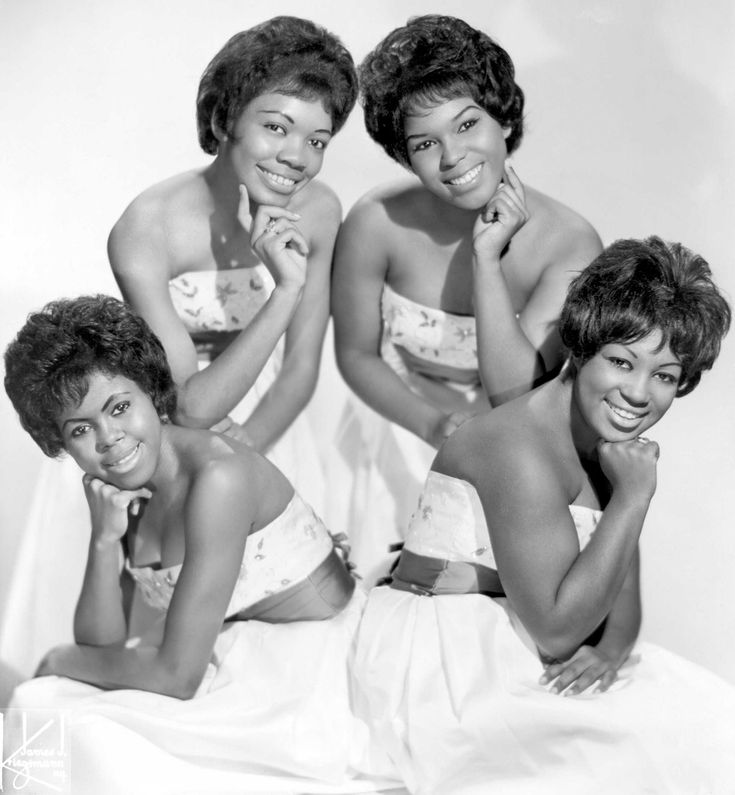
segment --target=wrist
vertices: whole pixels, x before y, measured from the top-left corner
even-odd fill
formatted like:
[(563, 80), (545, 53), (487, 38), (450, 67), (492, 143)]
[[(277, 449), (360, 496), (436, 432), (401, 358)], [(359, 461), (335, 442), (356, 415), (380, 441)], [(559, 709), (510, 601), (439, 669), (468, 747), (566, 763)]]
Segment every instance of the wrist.
[(472, 262), (474, 271), (482, 273), (484, 272), (496, 274), (500, 273), (501, 265), (500, 256), (496, 253), (483, 252), (483, 250), (473, 249), (473, 255)]

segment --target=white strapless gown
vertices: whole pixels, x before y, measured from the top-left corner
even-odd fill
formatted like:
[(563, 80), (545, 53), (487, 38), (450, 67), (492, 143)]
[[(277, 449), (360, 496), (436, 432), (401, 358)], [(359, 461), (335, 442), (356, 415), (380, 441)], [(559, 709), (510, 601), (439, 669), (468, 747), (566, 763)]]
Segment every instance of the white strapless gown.
[[(70, 738), (70, 791), (77, 795), (164, 795), (220, 795), (226, 793), (362, 793), (399, 786), (388, 764), (376, 771), (367, 728), (352, 712), (349, 689), (349, 660), (366, 595), (358, 589), (342, 612), (331, 619), (274, 624), (256, 620), (228, 622), (220, 633), (208, 669), (195, 697), (188, 701), (139, 690), (106, 690), (54, 675), (30, 680), (16, 688), (11, 708), (66, 710), (66, 731)], [(241, 569), (226, 614), (233, 615), (303, 581), (332, 551), (333, 540), (315, 513), (296, 494), (282, 514), (247, 540)], [(165, 569), (145, 567), (131, 569), (141, 595), (158, 616), (141, 645), (157, 644), (181, 566)]]
[[(387, 420), (364, 404), (356, 395), (350, 393), (338, 428), (335, 453), (328, 465), (328, 481), (333, 486), (328, 493), (325, 515), (332, 526), (349, 528), (353, 560), (368, 586), (385, 574), (395, 556), (389, 553), (389, 547), (403, 540), (407, 519), (415, 508), (424, 480), (436, 453), (435, 449), (405, 429)], [(480, 385), (474, 317), (456, 315), (417, 303), (397, 293), (385, 284), (381, 301), (383, 326), (381, 356), (413, 392), (448, 413), (456, 411), (473, 414), (488, 410), (490, 405)]]
[[(506, 599), (494, 599), (478, 594), (424, 596), (383, 586), (372, 590), (359, 632), (354, 678), (359, 713), (370, 723), (376, 739), (392, 758), (410, 791), (419, 795), (591, 795), (732, 795), (735, 791), (735, 689), (708, 671), (649, 643), (638, 644), (611, 691), (566, 697), (553, 694), (538, 682), (544, 670), (533, 646)], [(496, 569), (482, 508), (474, 488), (466, 482), (431, 472), (407, 535), (406, 549), (419, 554)], [(571, 505), (581, 547), (589, 540), (600, 513)]]

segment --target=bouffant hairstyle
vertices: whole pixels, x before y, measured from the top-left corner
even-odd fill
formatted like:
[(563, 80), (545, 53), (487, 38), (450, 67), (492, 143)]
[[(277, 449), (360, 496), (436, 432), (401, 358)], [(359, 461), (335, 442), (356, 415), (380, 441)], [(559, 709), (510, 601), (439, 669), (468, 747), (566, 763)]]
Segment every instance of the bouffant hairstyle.
[(404, 131), (405, 114), (416, 108), (468, 95), (503, 127), (510, 130), (506, 143), (509, 155), (519, 146), (523, 132), (524, 94), (515, 81), (514, 65), (508, 53), (488, 36), (458, 18), (435, 15), (426, 15), (410, 19), (406, 25), (391, 32), (365, 59), (359, 68), (360, 89), (367, 131), (389, 156), (410, 169)]
[(662, 346), (668, 344), (683, 366), (677, 397), (691, 392), (699, 382), (703, 371), (711, 368), (719, 353), (722, 339), (729, 329), (731, 318), (730, 307), (713, 281), (709, 265), (704, 259), (679, 243), (668, 243), (655, 235), (644, 240), (622, 239), (607, 247), (571, 284), (561, 315), (559, 329), (562, 340), (575, 363), (582, 364), (595, 355), (604, 345), (615, 342), (634, 342), (659, 329), (663, 335)]
[(197, 126), (200, 146), (207, 154), (216, 154), (219, 143), (213, 131), (213, 125), (229, 136), (247, 104), (256, 97), (267, 92), (277, 92), (309, 100), (320, 99), (332, 119), (334, 134), (343, 126), (356, 101), (357, 93), (357, 79), (355, 65), (350, 54), (337, 37), (311, 21), (289, 16), (278, 16), (233, 36), (215, 56), (205, 70), (200, 81), (197, 99)]
[(87, 393), (90, 374), (101, 373), (111, 376), (121, 375), (134, 382), (150, 397), (160, 417), (172, 415), (176, 407), (175, 387), (162, 345), (146, 323), (125, 304), (110, 296), (98, 295), (51, 302), (40, 311), (29, 315), (25, 324), (5, 352), (5, 388), (23, 426), (47, 456), (56, 457), (64, 450), (64, 441), (58, 425), (58, 417), (65, 407), (78, 405)]

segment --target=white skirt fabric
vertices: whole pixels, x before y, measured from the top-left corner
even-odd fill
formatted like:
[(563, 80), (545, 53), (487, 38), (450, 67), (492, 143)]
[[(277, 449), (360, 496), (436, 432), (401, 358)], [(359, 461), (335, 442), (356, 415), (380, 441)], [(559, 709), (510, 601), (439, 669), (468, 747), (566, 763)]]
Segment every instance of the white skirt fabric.
[(356, 710), (371, 726), (377, 743), (389, 754), (411, 793), (443, 795), (590, 795), (731, 795), (735, 790), (735, 689), (711, 673), (649, 643), (640, 643), (611, 691), (568, 697), (553, 694), (537, 682), (544, 671), (538, 658), (514, 627), (519, 624), (506, 602), (479, 595), (420, 596), (382, 586), (371, 591), (359, 633), (354, 675)]
[(213, 661), (194, 699), (183, 701), (154, 693), (132, 690), (104, 691), (90, 685), (54, 676), (30, 680), (16, 689), (11, 708), (50, 708), (68, 710), (71, 745), (71, 791), (76, 795), (128, 795), (144, 793), (276, 793), (361, 793), (399, 786), (398, 780), (368, 775), (371, 756), (367, 727), (352, 714), (349, 692), (348, 659), (366, 596), (359, 589), (343, 612), (331, 620), (273, 624), (256, 621), (233, 622), (219, 635)]

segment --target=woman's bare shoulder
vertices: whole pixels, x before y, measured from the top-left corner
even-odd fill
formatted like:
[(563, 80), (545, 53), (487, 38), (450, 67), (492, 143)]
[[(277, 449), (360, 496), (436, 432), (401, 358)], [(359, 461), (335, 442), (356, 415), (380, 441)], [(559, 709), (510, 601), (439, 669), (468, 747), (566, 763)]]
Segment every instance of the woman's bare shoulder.
[(526, 190), (527, 202), (531, 217), (529, 229), (533, 231), (532, 237), (535, 242), (543, 240), (543, 247), (554, 258), (579, 258), (589, 263), (602, 249), (602, 243), (597, 232), (591, 223), (581, 214), (558, 200), (527, 185)]
[(525, 493), (533, 493), (535, 486), (542, 482), (562, 490), (568, 497), (574, 489), (572, 473), (565, 456), (562, 434), (552, 421), (545, 420), (539, 415), (548, 413), (542, 408), (540, 412), (538, 395), (541, 388), (471, 419), (461, 425), (442, 447), (433, 466), (446, 474), (461, 478), (480, 488), (506, 490), (509, 483), (522, 488)]
[(208, 431), (194, 431), (190, 436), (187, 452), (193, 495), (199, 500), (204, 500), (212, 506), (226, 502), (232, 505), (240, 505), (251, 513), (256, 528), (270, 521), (282, 511), (293, 492), (290, 483), (274, 465), (246, 445), (230, 437)]
[(209, 193), (201, 168), (173, 176), (146, 189), (132, 200), (112, 228), (108, 242), (108, 248), (115, 269), (117, 259), (115, 255), (121, 250), (132, 245), (136, 248), (152, 246), (166, 238), (171, 239), (176, 226), (191, 228), (192, 219), (202, 214), (209, 202)]

